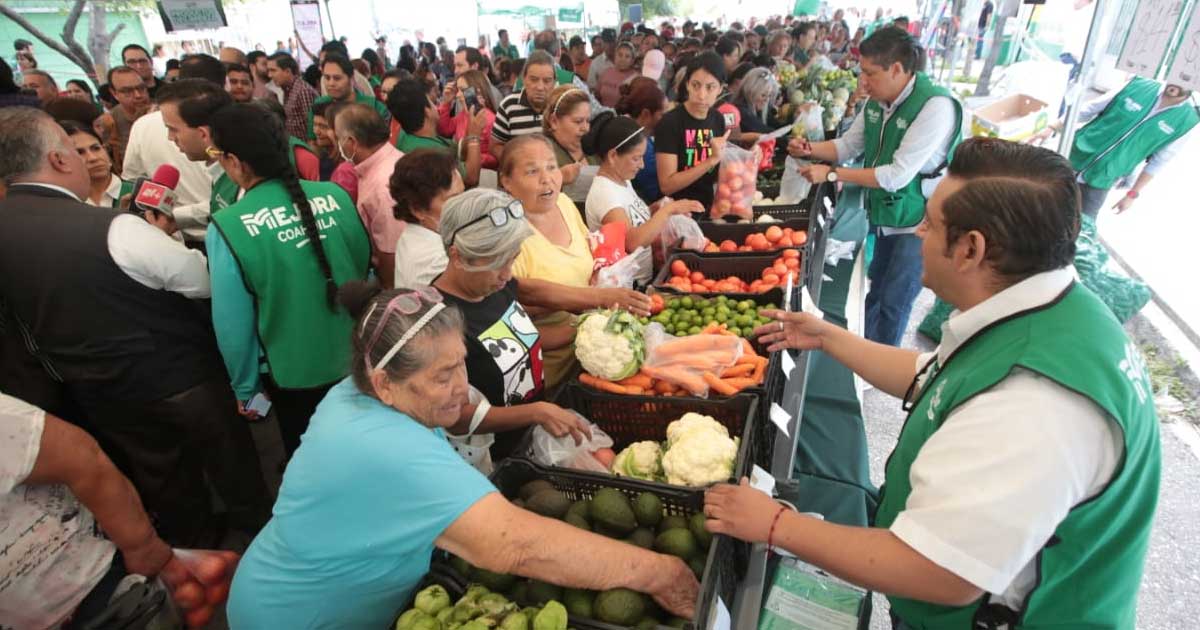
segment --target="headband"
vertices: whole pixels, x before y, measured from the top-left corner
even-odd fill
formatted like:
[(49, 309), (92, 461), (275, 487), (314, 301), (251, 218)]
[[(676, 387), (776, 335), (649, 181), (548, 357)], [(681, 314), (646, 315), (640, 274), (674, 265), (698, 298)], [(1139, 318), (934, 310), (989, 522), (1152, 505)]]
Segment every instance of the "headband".
[(380, 360), (373, 368), (376, 371), (380, 370), (436, 315), (445, 308), (445, 304), (440, 302), (435, 304), (419, 319), (405, 333)]
[(556, 116), (558, 113), (559, 106), (565, 96), (573, 92), (583, 92), (583, 90), (576, 88), (572, 88), (563, 92), (557, 100), (552, 111)]
[(644, 131), (644, 127), (639, 126), (637, 129), (610, 150), (616, 150), (624, 145), (634, 138), (640, 133)]

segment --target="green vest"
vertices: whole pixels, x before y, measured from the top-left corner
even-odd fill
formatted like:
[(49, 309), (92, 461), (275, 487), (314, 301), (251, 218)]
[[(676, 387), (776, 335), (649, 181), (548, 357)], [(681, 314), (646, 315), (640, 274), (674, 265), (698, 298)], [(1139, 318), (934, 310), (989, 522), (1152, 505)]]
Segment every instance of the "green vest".
[[(238, 263), (249, 293), (254, 297), (258, 335), (271, 377), (284, 389), (310, 388), (331, 383), (348, 374), (352, 320), (343, 308), (331, 309), (326, 300), (326, 284), (314, 252), (284, 184), (279, 180), (266, 180), (247, 191), (241, 200), (211, 217)], [(367, 278), (370, 254), (369, 240), (356, 209), (345, 191), (331, 182), (299, 182), (308, 199), (322, 235), (321, 242), (337, 284)]]
[(122, 179), (119, 191), (116, 199), (114, 199), (111, 207), (115, 209), (120, 209), (121, 199), (127, 195), (130, 195), (133, 191), (135, 182), (128, 181)]
[(1136, 165), (1172, 142), (1188, 133), (1200, 120), (1195, 105), (1189, 100), (1150, 116), (1159, 99), (1160, 86), (1157, 82), (1135, 76), (1112, 100), (1103, 112), (1077, 132), (1070, 155), (1072, 165), (1088, 185), (1100, 189), (1110, 189), (1117, 180), (1133, 171)]
[[(917, 72), (912, 91), (885, 122), (883, 105), (874, 100), (869, 100), (864, 109), (864, 168), (870, 168), (891, 163), (895, 152), (901, 144), (908, 128), (930, 98), (940, 96), (949, 97), (954, 104), (956, 115), (954, 130), (944, 164), (948, 164), (961, 138), (962, 106), (948, 90), (931, 82), (927, 75)], [(919, 175), (895, 192), (889, 192), (881, 188), (868, 188), (866, 197), (870, 223), (875, 226), (906, 228), (915, 226), (923, 219), (926, 199), (921, 189), (921, 182), (929, 176)], [(934, 174), (939, 176), (945, 165)]]
[[(214, 214), (218, 211), (227, 207), (236, 202), (239, 189), (238, 185), (223, 171), (220, 176), (214, 181), (210, 201), (210, 214)], [(288, 135), (288, 158), (292, 168), (296, 170), (295, 147), (301, 147), (315, 154), (315, 150), (308, 144), (301, 139)]]
[[(1159, 488), (1161, 453), (1152, 389), (1141, 354), (1103, 303), (1089, 290), (1076, 282), (1052, 303), (996, 322), (965, 342), (923, 386), (886, 466), (885, 482), (874, 526), (887, 529), (904, 509), (911, 490), (910, 469), (919, 451), (955, 408), (999, 383), (1017, 367), (1032, 371), (1092, 400), (1120, 425), (1124, 440), (1124, 460), (1102, 493), (1073, 507), (1037, 556), (1038, 583), (1027, 599), (1015, 628), (1086, 628), (1095, 630), (1134, 628), (1136, 601)], [(916, 630), (969, 630), (985, 599), (964, 607), (948, 607), (890, 596), (891, 610)]]
[[(385, 123), (391, 121), (391, 115), (385, 104), (372, 96), (367, 95), (355, 92), (355, 102), (360, 103), (367, 104), (373, 107)], [(315, 139), (313, 110), (316, 105), (327, 102), (331, 102), (333, 98), (327, 94), (314, 99), (314, 108), (310, 108), (308, 113), (307, 130), (307, 135), (308, 139)]]

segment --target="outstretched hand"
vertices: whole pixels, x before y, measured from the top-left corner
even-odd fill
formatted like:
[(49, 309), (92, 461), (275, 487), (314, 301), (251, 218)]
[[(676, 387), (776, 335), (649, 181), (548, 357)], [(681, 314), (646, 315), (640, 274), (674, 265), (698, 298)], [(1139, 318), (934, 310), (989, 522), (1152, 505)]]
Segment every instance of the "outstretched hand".
[(823, 336), (830, 324), (821, 319), (807, 313), (787, 312), (779, 310), (762, 310), (760, 315), (769, 319), (776, 320), (755, 328), (754, 333), (759, 343), (767, 347), (770, 352), (786, 349), (805, 350), (821, 349)]

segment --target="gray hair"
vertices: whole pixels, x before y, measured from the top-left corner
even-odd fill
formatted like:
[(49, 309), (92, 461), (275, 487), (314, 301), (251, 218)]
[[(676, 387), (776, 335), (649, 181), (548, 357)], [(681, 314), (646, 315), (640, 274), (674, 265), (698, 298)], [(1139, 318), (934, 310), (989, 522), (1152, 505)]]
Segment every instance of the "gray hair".
[(534, 65), (549, 65), (552, 69), (556, 67), (555, 58), (545, 51), (536, 49), (529, 54), (524, 63), (522, 72), (522, 76), (526, 75), (529, 68)]
[(46, 79), (49, 84), (57, 89), (57, 83), (51, 74), (43, 70), (37, 69), (31, 69), (23, 72), (23, 76), (40, 76)]
[[(478, 188), (464, 192), (446, 201), (443, 207), (438, 230), (448, 252), (453, 237), (453, 244), (464, 258), (477, 259), (496, 259), (506, 261), (518, 252), (524, 240), (533, 233), (525, 218), (514, 219), (510, 216), (505, 225), (497, 227), (487, 220), (472, 222), (498, 208), (503, 208), (513, 203), (514, 198), (508, 194), (499, 190)], [(469, 224), (470, 226), (454, 235), (457, 230)]]
[(770, 70), (761, 67), (750, 70), (744, 77), (733, 98), (733, 102), (753, 106), (757, 97), (767, 95), (768, 101), (778, 93), (779, 86)]
[(0, 179), (9, 184), (42, 170), (49, 152), (65, 150), (63, 144), (54, 132), (57, 125), (50, 116), (41, 110), (29, 107), (0, 107)]

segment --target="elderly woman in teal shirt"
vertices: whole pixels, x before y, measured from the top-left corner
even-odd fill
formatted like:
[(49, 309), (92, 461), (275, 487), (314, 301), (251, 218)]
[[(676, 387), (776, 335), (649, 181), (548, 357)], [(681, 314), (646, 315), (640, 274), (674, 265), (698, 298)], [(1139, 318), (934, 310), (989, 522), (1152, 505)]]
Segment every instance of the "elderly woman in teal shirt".
[(601, 590), (623, 587), (647, 593), (671, 613), (691, 618), (699, 584), (684, 562), (516, 508), (450, 447), (444, 430), (458, 423), (467, 392), (462, 315), (433, 288), (381, 290), (358, 281), (341, 287), (339, 300), (355, 316), (351, 376), (334, 387), (319, 405), (301, 445), (287, 469), (271, 521), (253, 541), (237, 568), (227, 612), (231, 627), (240, 630), (288, 628), (383, 628), (408, 598), (427, 569), (435, 547), (448, 551), (476, 566), (496, 572), (526, 576), (568, 587)]

